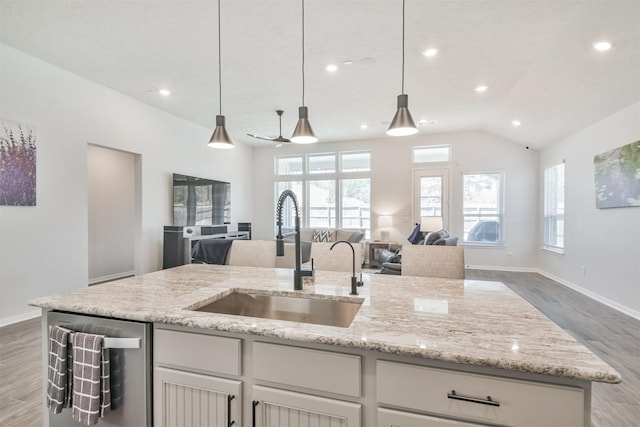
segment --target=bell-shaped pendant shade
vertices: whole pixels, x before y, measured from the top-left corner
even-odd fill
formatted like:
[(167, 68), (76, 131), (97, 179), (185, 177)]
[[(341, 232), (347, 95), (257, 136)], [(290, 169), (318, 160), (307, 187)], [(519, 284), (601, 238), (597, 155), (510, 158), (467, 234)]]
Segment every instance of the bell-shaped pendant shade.
[(231, 149), (235, 147), (232, 141), (225, 128), (225, 116), (221, 115), (216, 115), (216, 127), (212, 136), (209, 141), (208, 146), (212, 148), (223, 149)]
[(408, 108), (408, 95), (402, 94), (398, 96), (398, 109), (386, 133), (392, 136), (402, 136), (411, 135), (419, 132)]
[(300, 106), (299, 109), (299, 119), (295, 128), (293, 134), (291, 138), (291, 142), (301, 144), (308, 144), (317, 142), (318, 140), (308, 120), (308, 111), (306, 106)]

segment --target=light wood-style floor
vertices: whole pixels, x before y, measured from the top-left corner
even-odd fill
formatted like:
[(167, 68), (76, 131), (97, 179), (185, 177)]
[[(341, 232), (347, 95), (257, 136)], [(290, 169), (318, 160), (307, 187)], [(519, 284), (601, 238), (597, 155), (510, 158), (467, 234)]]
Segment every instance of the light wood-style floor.
[[(479, 270), (467, 270), (466, 279), (502, 281), (553, 321), (566, 330), (587, 347), (621, 373), (624, 381), (618, 385), (594, 383), (592, 393), (592, 427), (638, 427), (640, 422), (640, 321), (634, 319), (535, 273), (521, 273)], [(42, 425), (43, 392), (42, 383), (40, 319), (34, 319), (0, 329), (0, 426), (5, 427), (38, 427)]]

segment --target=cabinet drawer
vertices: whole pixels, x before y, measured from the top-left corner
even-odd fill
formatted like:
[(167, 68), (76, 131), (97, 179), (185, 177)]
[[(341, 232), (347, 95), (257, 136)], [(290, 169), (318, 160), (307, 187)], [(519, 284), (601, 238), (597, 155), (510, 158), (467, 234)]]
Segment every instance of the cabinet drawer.
[[(584, 427), (584, 393), (582, 389), (458, 372), (382, 361), (377, 361), (377, 398), (380, 403), (393, 405), (462, 419), (507, 425), (559, 427)], [(468, 396), (472, 401), (462, 400)]]
[(253, 372), (256, 379), (274, 382), (328, 392), (358, 397), (361, 395), (361, 360), (359, 356), (266, 343), (256, 342), (253, 348)]
[(177, 366), (215, 373), (222, 373), (236, 376), (241, 374), (241, 339), (236, 339), (209, 335), (160, 329), (154, 329), (154, 360), (156, 365)]
[(481, 424), (469, 423), (460, 421), (438, 418), (430, 416), (416, 414), (405, 412), (386, 409), (378, 409), (378, 427), (414, 427), (418, 426), (439, 427), (481, 427)]

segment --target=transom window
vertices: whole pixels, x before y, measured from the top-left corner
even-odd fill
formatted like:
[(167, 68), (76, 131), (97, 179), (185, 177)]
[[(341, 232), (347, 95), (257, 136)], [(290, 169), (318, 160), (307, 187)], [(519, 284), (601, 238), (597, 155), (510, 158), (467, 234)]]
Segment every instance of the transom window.
[(451, 145), (433, 145), (431, 146), (427, 146), (413, 147), (413, 163), (426, 163), (443, 162), (447, 162), (451, 160)]

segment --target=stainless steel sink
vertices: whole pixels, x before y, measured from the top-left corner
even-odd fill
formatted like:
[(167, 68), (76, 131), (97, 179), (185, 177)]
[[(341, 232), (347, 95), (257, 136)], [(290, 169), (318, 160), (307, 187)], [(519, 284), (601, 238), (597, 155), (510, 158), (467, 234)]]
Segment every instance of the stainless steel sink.
[(349, 327), (364, 300), (360, 298), (347, 298), (338, 300), (306, 295), (275, 295), (253, 292), (245, 290), (233, 290), (231, 293), (194, 310), (198, 311), (282, 320), (342, 327)]

